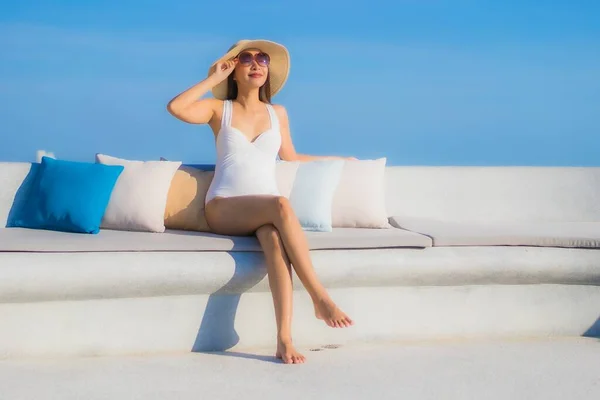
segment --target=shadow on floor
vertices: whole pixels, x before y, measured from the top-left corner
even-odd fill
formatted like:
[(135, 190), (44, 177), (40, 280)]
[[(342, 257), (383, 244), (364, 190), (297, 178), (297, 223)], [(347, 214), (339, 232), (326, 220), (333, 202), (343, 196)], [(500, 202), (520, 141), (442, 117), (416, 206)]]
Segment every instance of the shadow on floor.
[[(235, 269), (232, 278), (221, 288), (209, 296), (207, 304), (196, 339), (192, 348), (192, 352), (224, 352), (236, 345), (240, 341), (234, 325), (235, 318), (240, 299), (242, 294), (256, 285), (266, 277), (267, 272), (264, 266), (264, 258), (262, 252), (239, 252), (233, 251), (229, 253), (235, 262)], [(221, 354), (246, 358), (270, 360), (272, 358), (232, 352)]]
[(234, 357), (238, 358), (256, 360), (265, 362), (280, 363), (284, 364), (282, 360), (276, 358), (275, 355), (271, 356), (265, 355), (260, 355), (238, 352), (225, 351), (223, 352), (211, 352), (211, 354), (222, 356)]

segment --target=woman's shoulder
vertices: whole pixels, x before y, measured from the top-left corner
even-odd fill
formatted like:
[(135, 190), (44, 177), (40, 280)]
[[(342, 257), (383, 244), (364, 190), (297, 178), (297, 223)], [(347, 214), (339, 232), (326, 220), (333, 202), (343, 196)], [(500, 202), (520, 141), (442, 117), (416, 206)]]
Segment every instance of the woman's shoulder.
[(216, 111), (222, 108), (224, 103), (224, 100), (217, 99), (215, 98), (205, 98), (197, 101), (199, 102), (197, 103), (202, 103), (208, 105), (214, 111)]
[(286, 109), (283, 105), (279, 104), (271, 104), (279, 119), (287, 119), (287, 111)]

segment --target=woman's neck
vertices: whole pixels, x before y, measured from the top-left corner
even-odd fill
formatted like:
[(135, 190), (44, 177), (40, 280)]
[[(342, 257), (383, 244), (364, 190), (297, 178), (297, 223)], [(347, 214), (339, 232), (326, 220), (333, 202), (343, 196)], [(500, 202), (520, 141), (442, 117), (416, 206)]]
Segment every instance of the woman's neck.
[(256, 107), (262, 104), (259, 97), (259, 89), (257, 88), (243, 93), (239, 92), (236, 100), (243, 108), (247, 109), (251, 109)]

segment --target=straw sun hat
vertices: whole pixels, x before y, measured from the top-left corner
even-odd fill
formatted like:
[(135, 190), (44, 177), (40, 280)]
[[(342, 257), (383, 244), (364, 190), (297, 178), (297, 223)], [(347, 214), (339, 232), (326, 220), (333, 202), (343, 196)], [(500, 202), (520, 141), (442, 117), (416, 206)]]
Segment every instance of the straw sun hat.
[[(212, 64), (208, 73), (209, 77), (215, 71), (218, 63), (224, 61), (229, 60), (235, 57), (244, 50), (249, 49), (258, 49), (270, 55), (269, 75), (271, 92), (271, 96), (273, 96), (282, 89), (289, 75), (290, 63), (289, 51), (282, 45), (273, 41), (263, 40), (249, 40), (243, 39), (231, 46), (227, 53)], [(227, 78), (212, 89), (213, 96), (218, 99), (225, 100), (227, 95)]]

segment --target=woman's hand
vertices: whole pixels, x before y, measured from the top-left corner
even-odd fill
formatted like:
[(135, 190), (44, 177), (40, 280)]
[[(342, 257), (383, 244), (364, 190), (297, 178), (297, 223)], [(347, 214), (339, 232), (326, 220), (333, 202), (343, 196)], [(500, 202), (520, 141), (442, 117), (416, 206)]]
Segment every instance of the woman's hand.
[(237, 59), (233, 59), (231, 60), (219, 62), (216, 66), (216, 71), (212, 74), (219, 83), (226, 79), (234, 70), (237, 63)]

